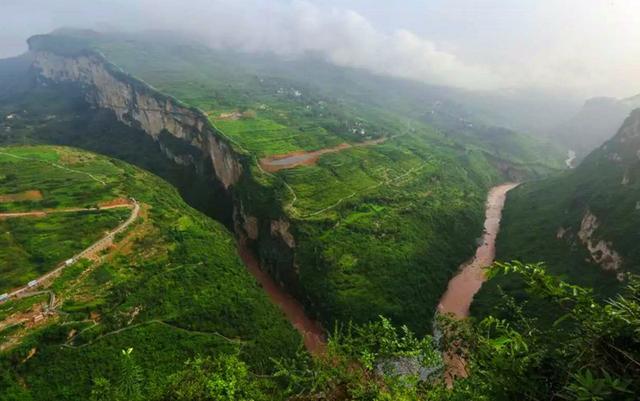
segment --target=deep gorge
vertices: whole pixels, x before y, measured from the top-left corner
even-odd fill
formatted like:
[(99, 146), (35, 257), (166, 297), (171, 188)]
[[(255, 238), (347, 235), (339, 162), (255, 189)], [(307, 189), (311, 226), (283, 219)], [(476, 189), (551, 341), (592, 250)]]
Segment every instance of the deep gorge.
[[(284, 217), (268, 188), (256, 186), (249, 172), (251, 160), (249, 156), (236, 149), (209, 122), (206, 116), (197, 109), (185, 106), (175, 99), (160, 93), (144, 83), (122, 72), (97, 53), (87, 53), (74, 56), (62, 56), (51, 52), (32, 49), (33, 61), (32, 69), (37, 83), (82, 99), (87, 105), (84, 113), (113, 128), (102, 134), (103, 138), (51, 138), (62, 144), (81, 147), (118, 158), (152, 171), (172, 183), (190, 205), (221, 222), (234, 233), (239, 243), (256, 255), (260, 265), (278, 284), (299, 299), (303, 299), (294, 268), (294, 255), (295, 239), (290, 230), (290, 223)], [(104, 135), (117, 135), (117, 138), (105, 138)], [(134, 145), (135, 153), (126, 148)]]
[[(244, 240), (257, 257), (263, 270), (305, 306), (308, 312), (329, 327), (338, 322), (368, 322), (382, 314), (421, 333), (429, 332), (434, 309), (451, 276), (475, 248), (475, 240), (482, 227), (482, 214), (487, 185), (502, 177), (487, 161), (483, 172), (474, 163), (482, 162), (482, 153), (472, 162), (459, 154), (459, 146), (451, 147), (419, 136), (393, 139), (355, 163), (366, 163), (382, 156), (385, 163), (409, 159), (414, 168), (399, 166), (394, 174), (401, 178), (417, 167), (428, 167), (406, 185), (384, 185), (383, 190), (362, 194), (326, 216), (302, 220), (292, 209), (287, 174), (273, 175), (260, 170), (255, 153), (249, 153), (211, 124), (207, 114), (157, 90), (125, 72), (95, 50), (58, 48), (35, 37), (30, 40), (35, 92), (26, 96), (42, 106), (30, 117), (37, 120), (38, 112), (44, 118), (35, 138), (37, 143), (52, 143), (80, 147), (127, 161), (163, 177), (177, 188), (188, 203), (225, 224), (238, 240)], [(58, 118), (48, 119), (54, 111), (44, 98), (71, 102), (71, 110), (60, 111)], [(359, 262), (355, 269), (345, 270), (342, 261)], [(6, 143), (32, 143), (26, 138), (5, 139)], [(364, 215), (364, 226), (351, 220)], [(295, 174), (308, 172), (296, 169)], [(326, 186), (314, 185), (321, 190)]]

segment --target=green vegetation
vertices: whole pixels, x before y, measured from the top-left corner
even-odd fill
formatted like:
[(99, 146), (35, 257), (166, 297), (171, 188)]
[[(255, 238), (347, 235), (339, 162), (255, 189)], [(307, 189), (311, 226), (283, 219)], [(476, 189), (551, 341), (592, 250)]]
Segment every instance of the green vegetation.
[[(168, 383), (148, 400), (226, 400), (231, 401), (270, 400), (273, 387), (283, 388), (282, 396), (291, 401), (341, 400), (362, 401), (371, 400), (420, 401), (490, 400), (495, 401), (564, 399), (582, 401), (633, 401), (640, 390), (640, 320), (637, 313), (640, 307), (640, 277), (632, 277), (621, 295), (602, 303), (594, 298), (591, 290), (568, 284), (548, 274), (542, 266), (514, 263), (494, 265), (490, 275), (515, 274), (523, 280), (531, 297), (546, 300), (561, 312), (561, 318), (547, 328), (539, 327), (535, 318), (526, 314), (511, 297), (499, 308), (512, 317), (507, 321), (489, 316), (481, 321), (461, 321), (442, 316), (437, 320), (444, 335), (438, 340), (430, 336), (417, 337), (406, 327), (395, 327), (385, 317), (364, 325), (346, 325), (332, 333), (326, 354), (312, 358), (307, 355), (276, 359), (277, 371), (273, 376), (253, 377), (243, 361), (235, 355), (190, 358), (169, 377)], [(129, 349), (113, 353), (116, 369), (108, 376), (95, 379), (92, 389), (93, 400), (141, 399), (142, 390), (148, 383), (141, 373), (140, 351)], [(454, 351), (466, 364), (466, 377), (458, 377), (451, 389), (443, 378), (443, 360), (440, 346)]]
[[(457, 106), (439, 100), (440, 94), (429, 87), (400, 80), (387, 79), (309, 59), (285, 61), (269, 56), (255, 56), (211, 50), (197, 44), (166, 38), (161, 41), (149, 36), (122, 36), (64, 32), (31, 40), (33, 48), (46, 48), (64, 55), (78, 54), (78, 44), (97, 50), (111, 63), (109, 70), (139, 89), (143, 85), (121, 71), (153, 85), (160, 93), (145, 92), (163, 99), (170, 95), (192, 108), (199, 108), (234, 148), (250, 154), (242, 180), (232, 188), (232, 200), (222, 191), (217, 191), (202, 155), (164, 132), (159, 141), (174, 153), (194, 157), (196, 169), (171, 164), (159, 151), (157, 143), (135, 129), (120, 125), (81, 104), (84, 96), (72, 87), (37, 88), (0, 111), (28, 110), (6, 126), (11, 130), (1, 136), (7, 143), (36, 142), (69, 144), (127, 160), (150, 170), (176, 184), (186, 201), (231, 226), (231, 203), (242, 203), (244, 212), (259, 219), (260, 238), (252, 244), (264, 266), (330, 328), (336, 321), (351, 320), (361, 324), (376, 319), (380, 313), (421, 333), (431, 330), (432, 312), (452, 273), (471, 255), (482, 228), (483, 205), (487, 189), (497, 182), (544, 174), (559, 166), (560, 156), (553, 149), (514, 132), (471, 122)], [(256, 166), (257, 158), (289, 152), (317, 150), (346, 142), (351, 144), (386, 137), (385, 143), (323, 155), (316, 164), (267, 174)], [(293, 250), (270, 237), (270, 220), (287, 220), (296, 245)], [(41, 102), (53, 95), (47, 91), (62, 91), (67, 105), (60, 105), (55, 119), (44, 118), (48, 112)], [(88, 120), (89, 129), (79, 133), (78, 126)], [(67, 35), (81, 37), (64, 44)]]
[[(114, 183), (110, 177), (116, 175), (118, 171), (110, 160), (106, 159), (97, 162), (92, 154), (79, 155), (75, 152), (66, 152), (59, 149), (44, 149), (40, 147), (34, 148), (0, 148), (0, 196), (19, 193), (27, 191), (40, 191), (43, 199), (29, 201), (0, 203), (0, 212), (10, 212), (36, 210), (64, 208), (94, 207), (99, 204), (125, 195), (118, 191)], [(24, 163), (24, 161), (33, 161), (33, 163)], [(41, 177), (44, 172), (47, 177)]]
[(249, 117), (234, 121), (214, 121), (216, 127), (222, 131), (230, 138), (258, 157), (288, 153), (303, 150), (308, 151), (335, 146), (344, 141), (338, 137), (327, 133), (323, 128), (311, 126), (307, 127), (288, 127), (267, 119)]
[[(490, 185), (507, 179), (497, 166), (500, 162), (514, 165), (514, 175), (538, 175), (558, 165), (556, 160), (536, 142), (509, 131), (474, 125), (467, 121), (460, 126), (457, 117), (435, 123), (408, 101), (395, 97), (385, 100), (392, 86), (409, 94), (403, 81), (388, 80), (305, 60), (283, 62), (267, 56), (252, 57), (213, 51), (194, 44), (163, 42), (137, 37), (125, 41), (104, 35), (91, 41), (111, 62), (163, 92), (202, 110), (221, 133), (257, 158), (286, 152), (317, 150), (344, 142), (355, 143), (367, 139), (386, 137), (388, 141), (374, 146), (353, 148), (322, 156), (316, 165), (278, 171), (274, 178), (252, 168), (252, 181), (240, 183), (236, 196), (244, 205), (246, 214), (277, 217), (282, 213), (293, 222), (292, 229), (296, 242), (295, 259), (300, 273), (292, 280), (292, 268), (266, 244), (257, 244), (263, 260), (276, 259), (275, 266), (268, 269), (277, 277), (290, 277), (285, 282), (326, 324), (351, 319), (364, 324), (382, 313), (423, 333), (431, 328), (432, 311), (450, 276), (471, 253), (481, 229), (485, 193)], [(275, 193), (272, 201), (254, 202), (257, 193)], [(305, 75), (295, 71), (305, 68)]]
[[(42, 154), (61, 161), (66, 156), (83, 159), (87, 171), (100, 170), (102, 166), (109, 166), (109, 184), (113, 192), (134, 197), (143, 204), (143, 215), (102, 264), (82, 263), (65, 270), (51, 287), (59, 300), (53, 316), (34, 328), (20, 326), (1, 334), (3, 339), (17, 344), (0, 353), (0, 400), (49, 399), (68, 400), (87, 399), (93, 388), (93, 383), (122, 369), (123, 362), (118, 358), (121, 350), (133, 347), (140, 378), (146, 382), (139, 395), (146, 400), (170, 383), (169, 374), (180, 369), (184, 361), (199, 355), (205, 358), (222, 358), (226, 355), (236, 355), (251, 375), (272, 373), (275, 368), (270, 357), (293, 357), (300, 346), (300, 338), (243, 267), (236, 253), (234, 240), (220, 224), (186, 206), (172, 187), (155, 176), (121, 162), (74, 149), (46, 147), (22, 147), (9, 150), (23, 154)], [(49, 165), (30, 159), (20, 159), (16, 170), (28, 173), (33, 186), (42, 188), (48, 180)], [(1, 313), (5, 315), (27, 310), (42, 299), (33, 297), (2, 305)], [(87, 220), (82, 230), (98, 227), (100, 222)], [(34, 239), (39, 238), (38, 224), (30, 228)], [(61, 197), (76, 190), (72, 185)], [(3, 272), (12, 269), (2, 262)], [(65, 224), (64, 220), (57, 220), (55, 224)], [(37, 353), (29, 356), (34, 347)], [(46, 219), (63, 216), (52, 215)]]
[(93, 208), (102, 202), (125, 196), (112, 177), (119, 175), (119, 170), (110, 160), (64, 148), (38, 147), (20, 147), (16, 148), (0, 148), (0, 196), (30, 191), (40, 191), (41, 198), (0, 203), (0, 213), (49, 210), (54, 212), (47, 215), (0, 219), (0, 269), (3, 279), (0, 285), (0, 292), (22, 285), (54, 268), (90, 245), (127, 218), (131, 211), (127, 209), (114, 209), (55, 213), (56, 209), (73, 208)]
[[(381, 179), (391, 181), (373, 191), (364, 190), (360, 195), (344, 199), (339, 205), (321, 215), (298, 221), (299, 259), (308, 263), (300, 263), (300, 276), (306, 292), (316, 299), (323, 299), (324, 303), (317, 307), (325, 319), (338, 322), (352, 320), (361, 323), (377, 318), (375, 313), (381, 313), (396, 321), (404, 322), (422, 333), (429, 331), (434, 309), (424, 305), (436, 305), (450, 276), (474, 249), (474, 239), (481, 230), (484, 195), (477, 186), (465, 180), (454, 185), (455, 178), (466, 174), (462, 168), (445, 168), (436, 161), (424, 162), (412, 168), (408, 164), (419, 160), (397, 154), (397, 168), (415, 169), (414, 175), (390, 171)], [(364, 177), (354, 181), (354, 193), (362, 185), (380, 185), (367, 183)], [(347, 159), (348, 152), (336, 156)], [(348, 171), (346, 162), (340, 171)], [(327, 185), (325, 195), (333, 188)], [(355, 166), (367, 166), (356, 162)], [(340, 177), (337, 171), (333, 177)], [(325, 205), (313, 205), (317, 208)]]
[[(529, 183), (509, 196), (498, 252), (500, 258), (521, 257), (528, 262), (547, 259), (550, 271), (570, 280), (571, 284), (548, 274), (543, 266), (517, 263), (495, 266), (487, 290), (502, 284), (505, 291), (482, 292), (478, 308), (487, 318), (459, 322), (443, 317), (436, 322), (443, 338), (431, 338), (434, 307), (452, 273), (472, 253), (480, 233), (486, 189), (499, 181), (543, 175), (559, 164), (547, 147), (515, 133), (471, 122), (450, 105), (436, 107), (437, 96), (426, 101), (400, 81), (359, 77), (355, 72), (301, 60), (290, 64), (259, 57), (229, 55), (169, 41), (163, 44), (145, 39), (91, 35), (79, 41), (52, 36), (48, 49), (75, 56), (92, 45), (129, 72), (191, 106), (204, 110), (223, 135), (253, 155), (230, 200), (217, 191), (207, 160), (177, 138), (160, 135), (161, 144), (196, 158), (195, 168), (171, 164), (154, 141), (139, 130), (117, 123), (109, 112), (91, 110), (74, 85), (39, 87), (0, 104), (0, 113), (16, 115), (0, 123), (0, 143), (70, 143), (137, 163), (174, 182), (187, 201), (228, 223), (232, 202), (242, 202), (243, 213), (259, 218), (261, 232), (273, 231), (277, 220), (293, 234), (294, 252), (268, 235), (253, 244), (269, 272), (282, 282), (333, 330), (326, 355), (312, 357), (301, 350), (300, 338), (241, 266), (231, 235), (219, 224), (187, 206), (170, 185), (155, 176), (117, 160), (66, 148), (14, 147), (1, 159), (0, 195), (14, 195), (40, 189), (44, 198), (3, 202), (3, 210), (33, 210), (44, 207), (90, 206), (117, 197), (134, 197), (143, 204), (142, 216), (99, 265), (86, 260), (66, 269), (48, 289), (58, 298), (53, 315), (32, 327), (24, 321), (1, 329), (0, 400), (286, 400), (506, 400), (521, 399), (632, 400), (640, 390), (639, 279), (631, 275), (622, 283), (593, 265), (588, 273), (579, 272), (585, 255), (575, 237), (586, 207), (601, 219), (595, 238), (611, 239), (625, 261), (624, 270), (634, 271), (636, 215), (627, 212), (637, 204), (637, 149), (615, 142), (585, 162), (585, 167), (546, 182)], [(385, 136), (383, 144), (324, 155), (316, 164), (267, 175), (254, 162), (263, 156), (351, 143)], [(73, 226), (74, 235), (100, 229), (109, 214), (89, 213), (85, 222), (64, 221), (72, 215), (53, 215), (32, 226), (7, 228), (37, 239), (37, 233), (63, 235), (59, 227)], [(442, 349), (451, 350), (466, 360), (468, 375), (448, 390), (442, 377)], [(46, 293), (0, 305), (0, 317), (8, 318), (46, 301)], [(547, 246), (558, 234), (548, 223), (559, 223), (572, 234), (561, 246)], [(36, 250), (53, 261), (58, 251), (39, 245)], [(623, 294), (605, 302), (609, 284)], [(513, 224), (526, 207), (530, 218)], [(575, 284), (599, 282), (594, 291)], [(543, 322), (535, 310), (550, 311)]]

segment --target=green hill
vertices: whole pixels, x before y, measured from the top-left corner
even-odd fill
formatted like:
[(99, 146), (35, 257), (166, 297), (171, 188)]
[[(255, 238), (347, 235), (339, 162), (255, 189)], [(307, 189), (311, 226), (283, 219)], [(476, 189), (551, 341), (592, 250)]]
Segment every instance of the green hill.
[[(47, 300), (47, 295), (11, 300), (0, 304), (0, 399), (72, 400), (87, 399), (97, 378), (116, 378), (121, 364), (121, 349), (133, 348), (133, 355), (146, 383), (143, 396), (151, 397), (156, 389), (166, 385), (168, 374), (181, 369), (186, 360), (199, 356), (239, 355), (253, 374), (265, 374), (273, 371), (272, 357), (293, 357), (301, 344), (299, 336), (248, 273), (236, 253), (234, 240), (223, 226), (186, 205), (174, 188), (154, 175), (120, 161), (71, 148), (40, 146), (1, 148), (0, 195), (13, 188), (41, 189), (42, 200), (20, 200), (2, 205), (13, 209), (34, 210), (45, 204), (55, 208), (120, 197), (133, 197), (142, 205), (140, 216), (126, 231), (116, 237), (115, 247), (106, 254), (102, 263), (83, 260), (69, 267), (46, 288), (55, 295), (54, 311), (43, 319), (14, 324), (16, 314), (26, 313)], [(105, 227), (103, 222), (80, 217), (51, 221), (50, 217), (25, 217), (1, 221), (15, 248), (24, 237), (23, 248), (38, 252), (44, 260), (56, 263), (67, 258), (73, 250), (57, 243), (59, 236), (78, 238), (85, 245), (88, 236), (100, 236)], [(0, 269), (4, 277), (25, 266), (3, 257), (7, 250), (3, 245)]]

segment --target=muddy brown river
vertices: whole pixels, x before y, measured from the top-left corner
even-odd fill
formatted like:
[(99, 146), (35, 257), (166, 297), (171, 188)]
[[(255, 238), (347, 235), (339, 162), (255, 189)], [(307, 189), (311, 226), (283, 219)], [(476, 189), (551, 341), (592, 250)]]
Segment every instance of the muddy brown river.
[[(488, 195), (485, 212), (484, 232), (479, 245), (473, 258), (469, 261), (461, 265), (459, 273), (450, 280), (446, 291), (442, 297), (438, 306), (438, 313), (451, 314), (460, 319), (467, 317), (469, 313), (469, 309), (475, 295), (479, 290), (485, 280), (485, 268), (491, 265), (495, 258), (495, 241), (499, 231), (501, 218), (507, 192), (517, 186), (517, 183), (506, 183), (491, 188)], [(467, 377), (466, 361), (455, 349), (455, 342), (453, 348), (443, 353), (445, 367), (444, 378), (448, 387), (452, 387), (456, 377)]]
[(250, 250), (240, 240), (238, 243), (238, 250), (242, 259), (249, 271), (263, 288), (271, 301), (278, 306), (285, 315), (288, 320), (302, 336), (306, 349), (311, 353), (316, 355), (324, 353), (326, 347), (324, 331), (321, 325), (307, 316), (302, 305), (274, 281), (269, 274), (262, 270), (258, 261)]
[(495, 242), (500, 226), (500, 222), (507, 192), (517, 186), (517, 183), (506, 183), (493, 187), (489, 192), (486, 207), (484, 229), (481, 243), (478, 247), (473, 258), (462, 265), (458, 274), (450, 280), (446, 291), (442, 297), (438, 306), (438, 313), (451, 313), (460, 318), (467, 317), (474, 296), (479, 290), (485, 280), (485, 274), (484, 269), (493, 263), (495, 256)]

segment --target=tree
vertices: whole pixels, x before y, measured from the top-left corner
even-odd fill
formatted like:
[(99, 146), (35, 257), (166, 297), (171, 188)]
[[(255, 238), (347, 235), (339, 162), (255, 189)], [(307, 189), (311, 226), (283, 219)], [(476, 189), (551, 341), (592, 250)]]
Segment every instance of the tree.
[(136, 363), (132, 356), (133, 348), (129, 348), (126, 350), (122, 350), (121, 367), (120, 374), (116, 394), (116, 399), (119, 401), (138, 401), (143, 399), (142, 394), (142, 390), (143, 376), (141, 368)]

